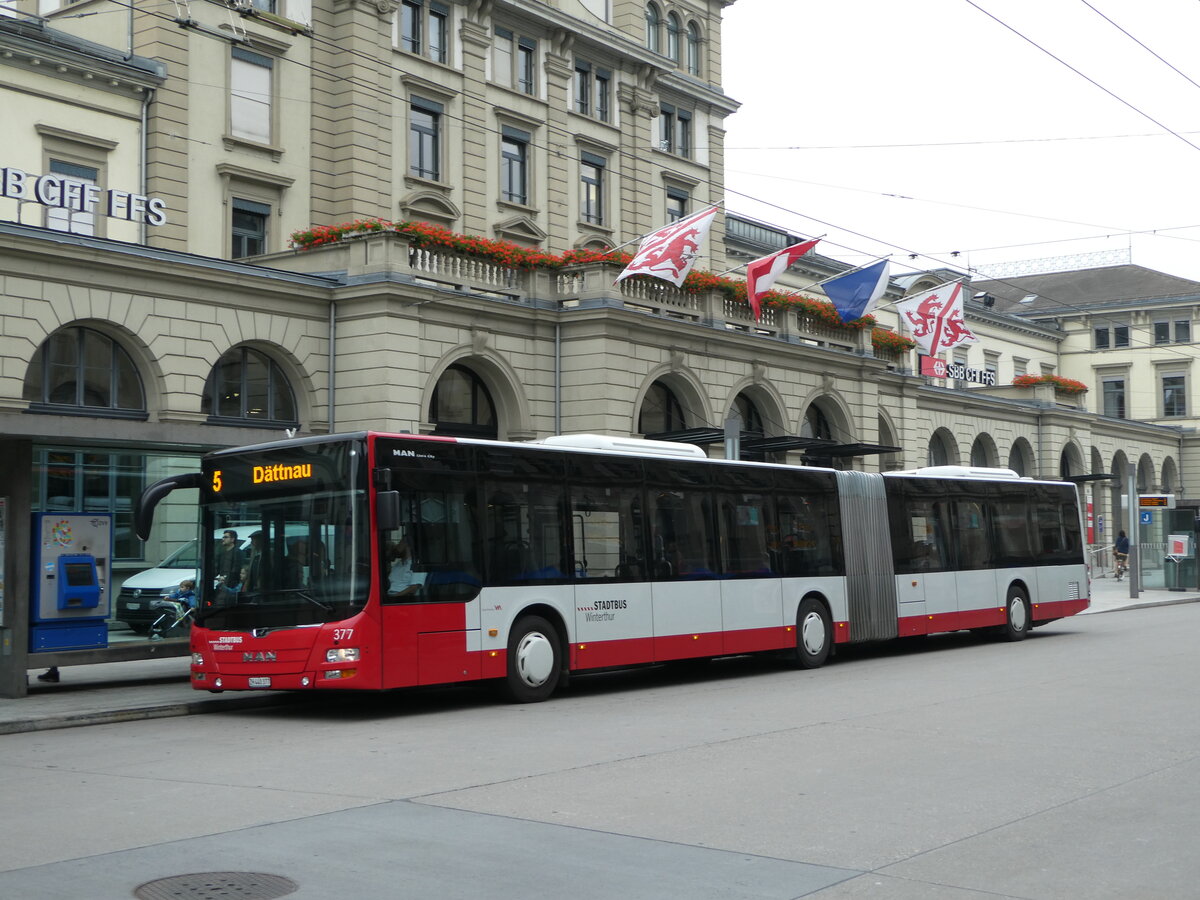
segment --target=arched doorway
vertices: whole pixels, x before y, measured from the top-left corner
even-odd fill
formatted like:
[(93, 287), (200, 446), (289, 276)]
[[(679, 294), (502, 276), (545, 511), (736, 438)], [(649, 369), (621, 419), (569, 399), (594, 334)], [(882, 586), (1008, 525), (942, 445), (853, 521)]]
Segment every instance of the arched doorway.
[(498, 427), (495, 404), (490, 392), (479, 375), (467, 366), (454, 363), (445, 370), (435, 386), (430, 404), (429, 421), (434, 424), (433, 434), (439, 435), (493, 439), (498, 438)]

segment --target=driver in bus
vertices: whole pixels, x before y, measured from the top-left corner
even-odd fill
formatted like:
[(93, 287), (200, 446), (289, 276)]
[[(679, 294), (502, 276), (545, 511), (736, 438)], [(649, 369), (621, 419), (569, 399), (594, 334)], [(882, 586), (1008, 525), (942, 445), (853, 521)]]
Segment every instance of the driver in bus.
[(389, 571), (388, 576), (388, 597), (393, 598), (399, 598), (415, 596), (421, 589), (421, 580), (413, 573), (413, 558), (411, 549), (406, 539), (402, 538), (392, 544), (388, 556)]

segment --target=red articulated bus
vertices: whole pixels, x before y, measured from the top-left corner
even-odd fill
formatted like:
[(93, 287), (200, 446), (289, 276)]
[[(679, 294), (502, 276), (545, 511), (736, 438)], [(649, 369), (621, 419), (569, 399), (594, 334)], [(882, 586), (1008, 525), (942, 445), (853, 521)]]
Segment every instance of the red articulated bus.
[(695, 446), (592, 435), (563, 436), (525, 443), (367, 433), (290, 440), (210, 453), (199, 472), (165, 479), (145, 490), (136, 527), (145, 536), (157, 502), (175, 487), (200, 487), (201, 536), (233, 531), (237, 540), (203, 544), (200, 603), (191, 632), (191, 683), (199, 690), (374, 690), (493, 679), (518, 703), (544, 700), (573, 673), (678, 660), (768, 652), (785, 655), (802, 668), (820, 667), (838, 645), (973, 628), (1018, 641), (1034, 626), (1087, 609), (1090, 586), (1084, 555), (1079, 499), (1074, 484), (1020, 478), (1010, 470), (945, 467), (884, 474), (709, 459)]

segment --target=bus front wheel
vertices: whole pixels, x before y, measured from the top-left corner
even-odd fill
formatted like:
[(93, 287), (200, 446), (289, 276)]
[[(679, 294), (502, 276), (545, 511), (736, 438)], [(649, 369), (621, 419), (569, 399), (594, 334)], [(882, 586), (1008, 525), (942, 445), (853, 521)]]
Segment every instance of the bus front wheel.
[(827, 660), (832, 648), (833, 631), (830, 615), (825, 605), (814, 597), (807, 597), (802, 600), (798, 610), (795, 661), (799, 667), (807, 669), (817, 668), (823, 665)]
[(1002, 637), (1009, 641), (1021, 641), (1028, 635), (1031, 625), (1031, 614), (1029, 601), (1022, 589), (1013, 585), (1009, 590), (1006, 601), (1006, 623), (1001, 628)]
[(548, 699), (557, 687), (561, 676), (561, 646), (557, 632), (552, 624), (540, 616), (527, 616), (517, 622), (510, 633), (507, 656), (507, 672), (504, 684), (504, 692), (511, 701), (521, 703), (539, 702)]

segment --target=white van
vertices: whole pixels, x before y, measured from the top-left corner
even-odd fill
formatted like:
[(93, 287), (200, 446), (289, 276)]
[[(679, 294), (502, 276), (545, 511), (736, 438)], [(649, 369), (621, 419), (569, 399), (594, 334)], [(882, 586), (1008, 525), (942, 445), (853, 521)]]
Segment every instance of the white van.
[[(151, 607), (152, 602), (177, 589), (182, 580), (198, 578), (199, 560), (198, 540), (193, 539), (179, 547), (154, 567), (132, 575), (124, 581), (117, 598), (114, 620), (126, 623), (136, 634), (145, 634), (162, 611)], [(244, 549), (248, 548), (251, 528), (235, 529), (239, 534), (239, 546)], [(219, 541), (224, 529), (214, 533), (214, 541)]]
[[(161, 613), (161, 609), (152, 607), (152, 602), (177, 589), (181, 581), (188, 579), (197, 580), (200, 562), (198, 542), (194, 539), (177, 548), (155, 567), (136, 573), (125, 580), (118, 595), (113, 619), (126, 624), (137, 634), (146, 634)], [(249, 535), (260, 529), (258, 525), (235, 525), (230, 528), (239, 536), (238, 546), (243, 553), (248, 552), (250, 543)], [(309, 523), (290, 522), (284, 527), (288, 543), (309, 533)], [(218, 545), (226, 528), (213, 533), (214, 545)]]

